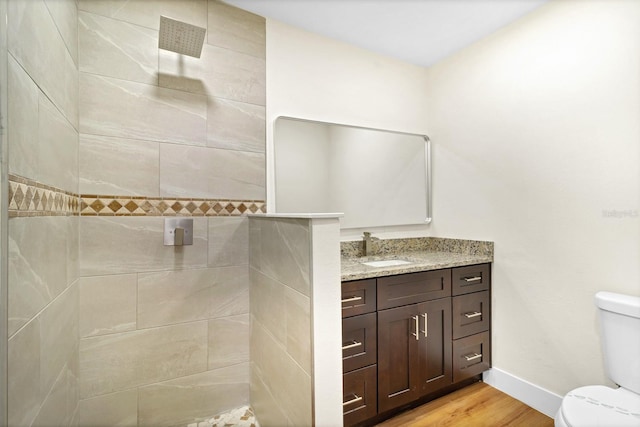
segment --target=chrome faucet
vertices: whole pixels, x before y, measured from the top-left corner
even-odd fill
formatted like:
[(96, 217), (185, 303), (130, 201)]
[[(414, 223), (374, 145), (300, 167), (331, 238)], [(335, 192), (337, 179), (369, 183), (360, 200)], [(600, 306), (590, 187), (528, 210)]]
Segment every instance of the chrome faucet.
[(373, 237), (371, 236), (371, 232), (364, 232), (363, 235), (364, 244), (363, 247), (364, 247), (363, 254), (365, 256), (370, 256), (373, 248), (372, 245), (372, 241), (376, 241), (380, 239), (379, 238)]

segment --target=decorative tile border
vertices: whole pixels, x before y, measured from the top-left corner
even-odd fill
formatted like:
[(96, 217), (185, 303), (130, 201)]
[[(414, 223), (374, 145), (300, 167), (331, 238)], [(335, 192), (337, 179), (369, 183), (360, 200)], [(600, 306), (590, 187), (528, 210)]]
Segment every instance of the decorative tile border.
[(78, 195), (22, 177), (9, 174), (9, 217), (53, 216), (71, 216), (79, 214), (79, 202)]
[(87, 216), (238, 216), (251, 213), (266, 213), (265, 202), (260, 200), (222, 200), (187, 198), (158, 198), (104, 195), (79, 195), (40, 183), (36, 181), (15, 175), (9, 175), (9, 217), (48, 216), (70, 216), (74, 215)]
[(186, 198), (156, 198), (96, 195), (81, 195), (81, 216), (237, 216), (250, 213), (265, 213), (265, 201), (218, 200)]

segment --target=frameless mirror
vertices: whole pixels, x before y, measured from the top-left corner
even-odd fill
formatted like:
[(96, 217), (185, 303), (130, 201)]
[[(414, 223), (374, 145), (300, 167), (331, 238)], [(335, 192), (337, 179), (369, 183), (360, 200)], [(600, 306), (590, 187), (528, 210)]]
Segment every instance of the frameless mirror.
[(429, 223), (431, 219), (430, 206), (430, 145), (427, 136), (297, 119), (288, 117), (278, 117), (274, 127), (275, 211), (279, 213), (309, 213), (340, 212), (345, 214), (340, 223), (342, 228), (358, 228)]

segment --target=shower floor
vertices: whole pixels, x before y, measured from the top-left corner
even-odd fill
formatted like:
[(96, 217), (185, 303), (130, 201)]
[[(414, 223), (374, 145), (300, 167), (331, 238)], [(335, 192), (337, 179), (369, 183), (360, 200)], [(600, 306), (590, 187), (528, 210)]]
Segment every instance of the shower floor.
[(247, 406), (243, 406), (215, 416), (209, 420), (188, 424), (188, 427), (228, 427), (232, 426), (245, 427), (260, 427), (251, 408)]

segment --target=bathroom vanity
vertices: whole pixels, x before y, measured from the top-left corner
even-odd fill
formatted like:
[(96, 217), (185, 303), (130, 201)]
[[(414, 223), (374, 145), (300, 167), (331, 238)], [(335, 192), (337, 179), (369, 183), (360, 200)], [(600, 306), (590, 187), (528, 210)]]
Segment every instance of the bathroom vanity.
[[(373, 424), (402, 410), (435, 398), (480, 379), (480, 374), (491, 367), (490, 301), (493, 246), (490, 242), (474, 242), (449, 239), (424, 238), (380, 241), (378, 255), (374, 257), (349, 256), (348, 242), (342, 244), (342, 303), (343, 409), (345, 426)], [(358, 241), (352, 248), (357, 252)]]

